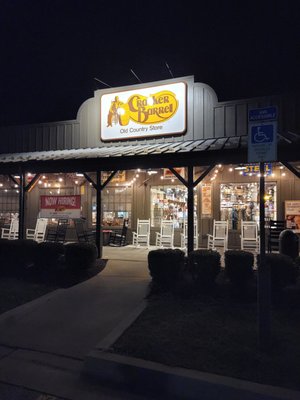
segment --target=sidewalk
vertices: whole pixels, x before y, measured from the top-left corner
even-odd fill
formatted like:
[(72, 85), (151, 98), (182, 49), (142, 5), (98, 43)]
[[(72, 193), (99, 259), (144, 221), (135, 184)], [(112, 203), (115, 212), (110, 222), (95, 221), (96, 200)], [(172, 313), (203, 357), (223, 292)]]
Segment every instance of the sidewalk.
[(95, 348), (98, 342), (104, 339), (123, 321), (124, 317), (142, 304), (147, 293), (150, 280), (146, 262), (138, 260), (125, 261), (109, 260), (105, 268), (101, 273), (89, 280), (67, 289), (60, 289), (31, 302), (4, 313), (0, 317), (0, 382), (35, 390), (68, 399), (80, 400), (138, 398), (144, 398), (129, 394), (124, 397), (113, 391), (88, 382), (82, 375), (84, 360), (87, 354)]

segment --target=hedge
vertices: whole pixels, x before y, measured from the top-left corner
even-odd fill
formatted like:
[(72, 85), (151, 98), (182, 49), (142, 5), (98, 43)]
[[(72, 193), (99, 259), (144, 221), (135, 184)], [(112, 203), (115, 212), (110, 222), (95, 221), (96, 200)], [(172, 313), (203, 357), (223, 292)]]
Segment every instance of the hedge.
[(254, 254), (243, 250), (227, 250), (225, 253), (225, 273), (233, 285), (245, 285), (253, 276)]
[(182, 250), (178, 249), (156, 249), (158, 250), (153, 250), (148, 253), (148, 266), (150, 274), (154, 282), (159, 284), (163, 286), (171, 286), (177, 281), (178, 281), (184, 269), (185, 258), (185, 254)]
[(220, 271), (221, 267), (220, 261), (221, 257), (217, 251), (209, 249), (210, 250), (197, 250), (193, 251), (189, 254), (188, 261), (188, 269), (192, 276), (195, 283), (203, 289), (210, 289), (214, 283), (216, 278)]
[(65, 264), (67, 269), (74, 270), (82, 270), (87, 269), (95, 265), (96, 260), (98, 254), (96, 245), (92, 243), (69, 243), (65, 245)]

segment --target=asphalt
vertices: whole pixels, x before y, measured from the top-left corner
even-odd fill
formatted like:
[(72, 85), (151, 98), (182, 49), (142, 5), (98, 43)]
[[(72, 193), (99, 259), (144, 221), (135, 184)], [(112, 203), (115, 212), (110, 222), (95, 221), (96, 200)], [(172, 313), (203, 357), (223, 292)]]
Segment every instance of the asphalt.
[[(2, 314), (0, 318), (0, 399), (14, 399), (21, 398), (86, 400), (131, 399), (195, 399), (199, 400), (214, 399), (243, 399), (247, 400), (300, 399), (299, 392), (291, 391), (195, 371), (167, 367), (159, 364), (108, 353), (109, 347), (135, 319), (145, 307), (145, 298), (149, 290), (150, 278), (147, 266), (147, 258), (148, 250), (127, 246), (123, 248), (104, 247), (103, 255), (108, 261), (104, 270), (96, 276), (71, 288), (57, 290), (36, 300)], [(5, 397), (1, 396), (1, 390), (5, 392)]]

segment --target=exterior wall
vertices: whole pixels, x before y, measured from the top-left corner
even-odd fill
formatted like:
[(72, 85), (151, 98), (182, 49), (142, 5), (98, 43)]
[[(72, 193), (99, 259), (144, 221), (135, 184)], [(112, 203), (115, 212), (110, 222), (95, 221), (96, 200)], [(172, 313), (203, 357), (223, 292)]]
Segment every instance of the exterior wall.
[[(100, 99), (101, 95), (125, 89), (138, 89), (142, 87), (184, 81), (187, 85), (188, 106), (187, 111), (187, 131), (185, 135), (162, 137), (130, 141), (131, 144), (138, 143), (148, 143), (190, 140), (247, 135), (247, 121), (248, 109), (272, 105), (277, 105), (279, 109), (279, 132), (286, 130), (299, 131), (300, 127), (300, 96), (292, 95), (281, 97), (270, 96), (266, 97), (225, 102), (218, 102), (216, 94), (208, 85), (194, 82), (194, 78), (193, 76), (150, 83), (146, 85), (137, 85), (114, 89), (112, 88), (96, 91), (93, 98), (87, 100), (80, 106), (76, 120), (19, 126), (0, 127), (1, 140), (0, 145), (0, 153), (5, 153), (41, 151), (64, 149), (71, 149), (91, 147), (111, 146), (109, 142), (100, 142)], [(121, 142), (113, 142), (113, 145), (125, 145), (130, 142), (123, 141)]]

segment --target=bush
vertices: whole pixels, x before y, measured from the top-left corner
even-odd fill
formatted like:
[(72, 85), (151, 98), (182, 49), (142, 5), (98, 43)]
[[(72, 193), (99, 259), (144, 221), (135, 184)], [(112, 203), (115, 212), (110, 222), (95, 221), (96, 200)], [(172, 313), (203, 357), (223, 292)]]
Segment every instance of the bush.
[(10, 276), (18, 275), (23, 273), (29, 268), (34, 266), (35, 254), (37, 248), (37, 244), (34, 240), (20, 239), (15, 240), (1, 240), (0, 248), (1, 266), (1, 273)]
[(96, 260), (98, 254), (96, 245), (92, 243), (70, 243), (65, 245), (65, 260), (66, 268), (72, 270), (76, 270), (78, 271), (87, 269), (95, 265)]
[(213, 285), (218, 274), (219, 274), (221, 267), (220, 261), (221, 257), (217, 251), (213, 250), (195, 250), (189, 254), (188, 261), (188, 267), (194, 281), (198, 285), (203, 289), (209, 290)]
[(36, 267), (40, 270), (48, 271), (48, 272), (56, 270), (62, 265), (64, 259), (65, 247), (62, 243), (48, 242), (42, 242), (38, 244), (36, 251), (35, 263)]
[(162, 286), (172, 286), (180, 278), (184, 268), (185, 256), (184, 252), (179, 249), (156, 249), (158, 250), (153, 250), (148, 253), (148, 266), (150, 274), (154, 282)]
[[(297, 267), (292, 258), (286, 255), (280, 254), (266, 254), (266, 263), (270, 266), (271, 282), (272, 288), (276, 290), (280, 290), (289, 285), (295, 284), (297, 277)], [(257, 261), (259, 266), (260, 260), (259, 255)]]
[(233, 285), (238, 286), (240, 285), (244, 287), (247, 283), (253, 276), (254, 255), (252, 253), (242, 250), (229, 250), (225, 252), (225, 273), (228, 278)]

